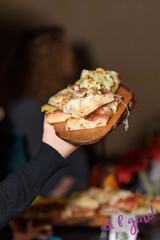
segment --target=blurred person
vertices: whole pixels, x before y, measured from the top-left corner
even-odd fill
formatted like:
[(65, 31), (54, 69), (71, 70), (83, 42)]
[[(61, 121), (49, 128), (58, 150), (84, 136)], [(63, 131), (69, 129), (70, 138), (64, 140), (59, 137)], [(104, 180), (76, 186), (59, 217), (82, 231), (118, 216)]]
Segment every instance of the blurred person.
[(29, 158), (34, 156), (38, 151), (42, 134), (42, 127), (43, 117), (40, 111), (40, 106), (47, 101), (49, 97), (68, 85), (69, 82), (72, 78), (74, 72), (72, 52), (65, 38), (64, 29), (57, 27), (52, 28), (34, 29), (24, 33), (20, 39), (15, 52), (15, 56), (8, 72), (8, 76), (6, 80), (6, 92), (7, 96), (4, 103), (9, 103), (7, 108), (9, 116), (13, 124), (23, 135), (26, 141)]
[[(75, 81), (76, 69), (74, 58), (74, 54), (66, 39), (64, 28), (58, 27), (49, 27), (51, 28), (33, 29), (23, 34), (17, 46), (15, 57), (11, 65), (6, 83), (9, 86), (7, 98), (8, 103), (7, 112), (13, 126), (21, 133), (24, 138), (28, 159), (34, 156), (38, 151), (42, 134), (43, 115), (40, 111), (40, 106), (47, 102), (48, 98), (67, 86), (71, 82)], [(89, 174), (88, 155), (82, 146), (68, 158), (68, 167), (62, 170), (51, 178), (50, 178), (41, 191), (41, 196), (47, 196), (49, 195), (55, 197), (68, 195), (74, 191), (82, 190), (87, 188), (89, 183)], [(78, 159), (75, 164), (74, 159)]]

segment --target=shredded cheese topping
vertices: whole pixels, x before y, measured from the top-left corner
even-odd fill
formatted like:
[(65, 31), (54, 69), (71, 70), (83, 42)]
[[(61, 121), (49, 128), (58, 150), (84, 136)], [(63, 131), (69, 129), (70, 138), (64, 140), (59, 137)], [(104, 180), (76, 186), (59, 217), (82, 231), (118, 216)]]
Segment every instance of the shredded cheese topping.
[(115, 84), (115, 80), (113, 80), (117, 77), (117, 73), (114, 71), (106, 71), (102, 72), (96, 71), (86, 70), (84, 69), (81, 74), (80, 77), (80, 88), (87, 88), (96, 87), (98, 89), (105, 88), (109, 90), (113, 89), (112, 88)]

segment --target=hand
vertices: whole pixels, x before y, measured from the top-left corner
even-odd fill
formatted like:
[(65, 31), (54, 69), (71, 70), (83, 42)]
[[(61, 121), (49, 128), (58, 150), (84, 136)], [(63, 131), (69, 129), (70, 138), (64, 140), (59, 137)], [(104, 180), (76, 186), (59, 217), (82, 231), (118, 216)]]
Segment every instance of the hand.
[(54, 126), (47, 123), (46, 118), (46, 116), (45, 115), (43, 129), (43, 134), (42, 141), (49, 145), (55, 149), (65, 158), (67, 158), (74, 150), (78, 148), (78, 146), (71, 144), (59, 138), (56, 134), (54, 128)]

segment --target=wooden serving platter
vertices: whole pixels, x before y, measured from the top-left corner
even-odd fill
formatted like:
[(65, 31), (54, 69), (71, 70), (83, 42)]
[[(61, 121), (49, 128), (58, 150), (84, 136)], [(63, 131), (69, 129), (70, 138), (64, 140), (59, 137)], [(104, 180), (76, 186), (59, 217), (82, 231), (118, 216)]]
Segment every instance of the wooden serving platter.
[(122, 96), (126, 105), (122, 103), (118, 106), (118, 109), (116, 113), (114, 113), (106, 126), (92, 129), (79, 130), (73, 131), (66, 131), (65, 128), (65, 123), (58, 123), (54, 124), (54, 127), (57, 135), (62, 139), (70, 143), (76, 144), (79, 145), (87, 145), (92, 144), (97, 142), (108, 135), (112, 130), (116, 129), (121, 122), (126, 118), (129, 109), (129, 111), (130, 111), (134, 109), (137, 105), (136, 99), (132, 93), (122, 85), (121, 84), (116, 94)]
[(65, 219), (52, 220), (52, 222), (54, 225), (55, 226), (88, 226), (95, 227), (103, 225), (107, 224), (106, 223), (106, 219), (111, 217), (108, 215), (104, 216), (94, 215), (96, 216), (84, 217), (86, 216), (82, 217), (73, 217)]

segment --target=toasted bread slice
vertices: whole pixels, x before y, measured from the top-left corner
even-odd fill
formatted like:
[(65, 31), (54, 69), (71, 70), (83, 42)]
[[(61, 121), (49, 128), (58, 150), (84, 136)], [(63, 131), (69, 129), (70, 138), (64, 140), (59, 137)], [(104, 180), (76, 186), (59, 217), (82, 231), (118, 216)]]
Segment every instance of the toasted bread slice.
[(67, 102), (66, 106), (65, 106), (63, 111), (70, 114), (74, 117), (83, 117), (89, 114), (100, 107), (100, 106), (104, 106), (103, 105), (111, 102), (114, 101), (114, 94), (110, 93), (110, 94), (89, 94), (88, 96), (80, 98), (76, 98), (72, 99), (71, 100)]
[(78, 118), (72, 117), (70, 118), (66, 121), (65, 128), (66, 131), (72, 131), (77, 130), (88, 129), (92, 128), (105, 126), (108, 121), (108, 119), (100, 118), (95, 121), (92, 121), (86, 120), (83, 118)]
[(70, 119), (70, 114), (67, 114), (65, 113), (61, 110), (56, 110), (54, 111), (46, 112), (46, 118), (48, 123), (51, 124), (57, 123), (60, 122), (65, 122), (69, 117)]

